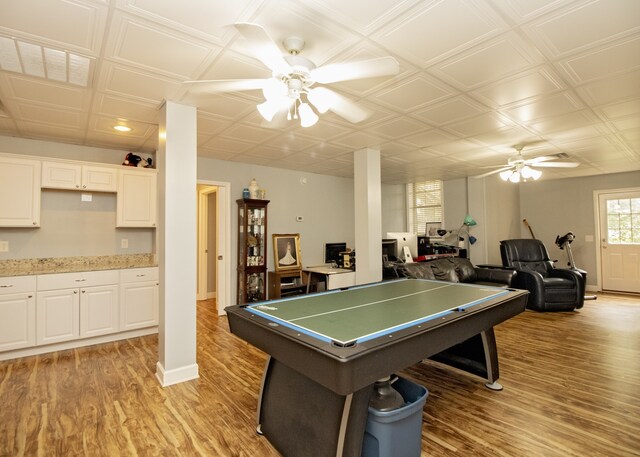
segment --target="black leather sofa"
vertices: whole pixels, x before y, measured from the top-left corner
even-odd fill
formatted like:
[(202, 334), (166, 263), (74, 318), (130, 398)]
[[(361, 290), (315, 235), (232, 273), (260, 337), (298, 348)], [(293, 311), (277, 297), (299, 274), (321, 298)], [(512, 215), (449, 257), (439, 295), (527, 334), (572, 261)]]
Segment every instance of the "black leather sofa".
[(502, 287), (512, 287), (516, 274), (515, 270), (475, 267), (467, 258), (453, 257), (447, 257), (424, 262), (406, 263), (400, 264), (395, 267), (400, 277), (439, 280), (454, 282), (469, 283)]

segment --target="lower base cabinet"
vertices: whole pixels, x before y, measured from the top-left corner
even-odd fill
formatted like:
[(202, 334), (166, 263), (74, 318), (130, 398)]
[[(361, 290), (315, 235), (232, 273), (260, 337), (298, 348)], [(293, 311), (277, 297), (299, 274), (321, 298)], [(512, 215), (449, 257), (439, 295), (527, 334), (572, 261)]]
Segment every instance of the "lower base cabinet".
[(0, 293), (0, 352), (24, 348), (34, 346), (36, 342), (36, 309), (35, 282), (34, 280), (33, 292), (11, 293)]
[(132, 330), (151, 326), (158, 325), (158, 307), (159, 297), (158, 268), (140, 268), (142, 269), (122, 270), (120, 280), (120, 331)]
[(37, 330), (36, 343), (38, 345), (50, 344), (72, 340), (79, 338), (79, 293), (78, 289), (64, 289), (60, 290), (55, 290), (38, 292), (37, 297), (37, 308), (36, 312), (37, 318), (36, 326)]

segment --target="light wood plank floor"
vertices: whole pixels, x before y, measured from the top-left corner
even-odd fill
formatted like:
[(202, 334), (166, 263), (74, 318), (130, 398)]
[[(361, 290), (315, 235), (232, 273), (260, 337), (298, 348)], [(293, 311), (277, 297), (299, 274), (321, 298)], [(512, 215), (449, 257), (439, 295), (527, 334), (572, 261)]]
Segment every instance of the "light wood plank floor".
[[(218, 318), (212, 300), (198, 303), (198, 353), (200, 379), (162, 389), (154, 376), (157, 359), (157, 336), (153, 336), (8, 361), (0, 363), (0, 456), (229, 456), (266, 457), (279, 455), (264, 438), (255, 434), (255, 409), (265, 355), (229, 334), (226, 318)], [(402, 374), (430, 389), (423, 413), (423, 456), (564, 456), (640, 456), (640, 298), (601, 294), (597, 301), (589, 301), (579, 313), (525, 313), (496, 327), (504, 392), (490, 392), (479, 379), (429, 361), (405, 370)]]

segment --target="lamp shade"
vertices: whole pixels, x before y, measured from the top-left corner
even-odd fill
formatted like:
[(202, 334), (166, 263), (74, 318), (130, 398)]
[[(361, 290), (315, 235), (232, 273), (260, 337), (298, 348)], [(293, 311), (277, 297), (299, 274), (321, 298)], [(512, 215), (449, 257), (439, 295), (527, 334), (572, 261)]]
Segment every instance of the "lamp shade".
[(463, 225), (468, 226), (473, 226), (477, 225), (477, 222), (469, 215), (468, 215), (464, 218)]
[(319, 118), (318, 117), (307, 103), (300, 103), (298, 110), (300, 116), (301, 126), (304, 127), (308, 127), (312, 126), (316, 124)]

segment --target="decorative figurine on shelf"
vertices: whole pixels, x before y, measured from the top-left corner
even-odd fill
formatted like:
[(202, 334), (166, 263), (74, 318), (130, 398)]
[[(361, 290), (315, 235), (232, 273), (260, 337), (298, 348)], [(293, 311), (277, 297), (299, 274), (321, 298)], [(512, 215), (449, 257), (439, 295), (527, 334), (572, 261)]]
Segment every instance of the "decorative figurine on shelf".
[(250, 183), (248, 188), (250, 193), (250, 198), (253, 199), (257, 199), (258, 197), (258, 193), (259, 187), (257, 182), (255, 178), (253, 178)]
[(140, 162), (143, 161), (141, 157), (132, 153), (128, 153), (126, 156), (122, 165), (128, 166), (137, 167)]
[(250, 192), (248, 188), (244, 188), (243, 191), (243, 198), (245, 199), (249, 199), (250, 197)]

